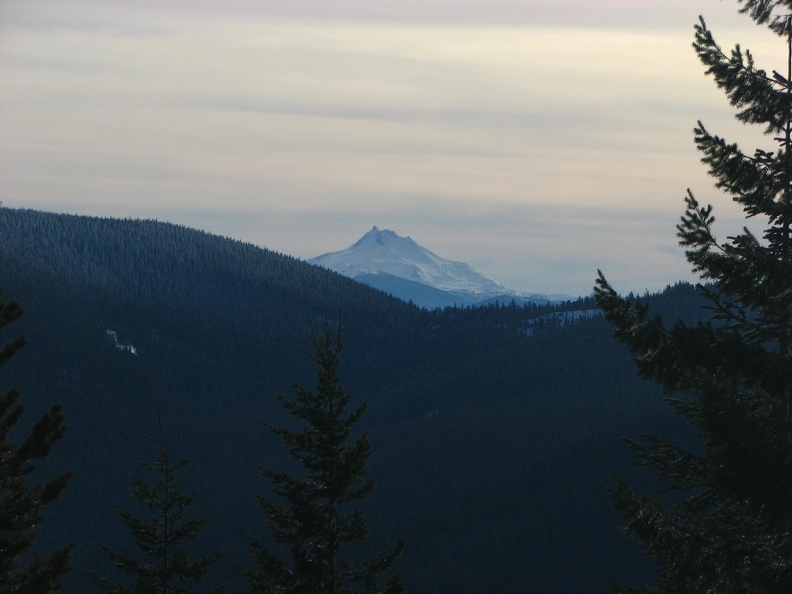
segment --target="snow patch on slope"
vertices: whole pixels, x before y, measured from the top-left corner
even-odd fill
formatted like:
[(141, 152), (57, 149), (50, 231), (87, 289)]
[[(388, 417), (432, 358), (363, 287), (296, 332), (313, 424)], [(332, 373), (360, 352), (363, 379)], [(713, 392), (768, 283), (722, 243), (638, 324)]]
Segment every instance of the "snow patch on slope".
[(114, 330), (109, 329), (105, 331), (107, 337), (114, 345), (117, 350), (124, 351), (128, 352), (136, 357), (138, 355), (137, 348), (130, 344), (124, 344), (119, 341), (118, 337), (118, 333)]

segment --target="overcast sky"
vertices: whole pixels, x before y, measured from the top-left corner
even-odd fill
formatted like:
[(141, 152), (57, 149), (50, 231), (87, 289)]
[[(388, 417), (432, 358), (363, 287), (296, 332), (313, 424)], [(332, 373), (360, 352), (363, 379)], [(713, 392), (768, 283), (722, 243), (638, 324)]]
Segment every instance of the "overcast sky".
[(374, 225), (409, 237), (443, 257), (464, 262), (510, 288), (528, 292), (589, 294), (599, 267), (620, 291), (658, 290), (677, 280), (692, 278), (674, 234), (688, 186), (702, 202), (713, 202), (722, 237), (742, 225), (739, 211), (714, 189), (694, 148), (691, 131), (698, 118), (712, 131), (745, 143), (744, 150), (767, 145), (760, 129), (744, 130), (734, 122), (731, 109), (691, 50), (694, 24), (702, 13), (725, 49), (739, 42), (768, 70), (784, 68), (784, 44), (738, 12), (732, 0), (109, 0), (0, 0), (0, 198), (5, 206), (101, 216), (149, 218), (178, 223), (246, 241), (304, 259), (350, 246)]

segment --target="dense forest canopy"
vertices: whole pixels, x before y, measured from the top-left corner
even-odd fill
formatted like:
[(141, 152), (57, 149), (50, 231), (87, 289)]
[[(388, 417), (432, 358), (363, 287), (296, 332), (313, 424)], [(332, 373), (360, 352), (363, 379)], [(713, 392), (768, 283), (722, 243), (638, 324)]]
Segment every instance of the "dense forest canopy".
[[(36, 544), (44, 549), (75, 540), (74, 563), (64, 591), (92, 592), (87, 568), (108, 575), (108, 562), (96, 543), (130, 554), (135, 548), (114, 510), (130, 505), (129, 486), (141, 460), (156, 460), (159, 406), (172, 458), (193, 460), (181, 477), (186, 491), (198, 493), (191, 510), (207, 519), (196, 555), (227, 551), (214, 567), (212, 583), (230, 582), (232, 591), (244, 590), (237, 563), (248, 563), (247, 538), (267, 539), (255, 496), (267, 488), (255, 465), (288, 465), (288, 451), (261, 430), (259, 419), (278, 424), (289, 423), (276, 394), (288, 392), (293, 381), (309, 383), (312, 372), (305, 356), (312, 322), (341, 317), (346, 350), (338, 373), (357, 401), (370, 400), (365, 422), (371, 437), (370, 471), (378, 486), (364, 506), (370, 529), (370, 550), (360, 550), (364, 559), (402, 535), (407, 545), (397, 567), (410, 592), (524, 592), (528, 583), (538, 592), (605, 591), (612, 576), (651, 577), (650, 568), (618, 533), (618, 520), (604, 490), (615, 470), (645, 482), (618, 438), (649, 429), (687, 440), (687, 429), (666, 410), (654, 388), (638, 381), (628, 351), (611, 338), (612, 330), (601, 316), (578, 316), (577, 311), (596, 309), (591, 298), (551, 307), (504, 305), (424, 311), (336, 274), (261, 248), (182, 227), (153, 221), (104, 219), (0, 208), (0, 285), (7, 297), (21, 300), (27, 313), (18, 324), (29, 346), (3, 369), (3, 383), (20, 385), (32, 415), (41, 413), (54, 401), (62, 402), (68, 431), (41, 471), (69, 469), (75, 472), (69, 487), (47, 512)], [(656, 296), (641, 296), (668, 319), (700, 319), (698, 290), (681, 283)]]

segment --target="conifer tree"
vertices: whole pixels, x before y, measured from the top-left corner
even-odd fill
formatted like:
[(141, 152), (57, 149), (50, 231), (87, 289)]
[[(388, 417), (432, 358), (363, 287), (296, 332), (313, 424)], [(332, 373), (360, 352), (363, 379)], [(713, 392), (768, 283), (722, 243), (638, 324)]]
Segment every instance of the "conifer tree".
[(271, 482), (275, 494), (285, 502), (277, 503), (259, 495), (258, 499), (267, 516), (267, 525), (277, 542), (286, 547), (291, 558), (290, 565), (254, 539), (250, 544), (250, 551), (256, 563), (256, 570), (246, 572), (252, 591), (258, 594), (350, 594), (358, 592), (397, 594), (404, 590), (399, 575), (390, 570), (404, 547), (401, 538), (371, 561), (355, 565), (349, 558), (348, 547), (366, 539), (368, 530), (362, 512), (353, 506), (369, 496), (374, 488), (374, 482), (367, 477), (366, 469), (370, 448), (367, 431), (352, 439), (351, 432), (365, 414), (366, 403), (347, 413), (352, 394), (341, 387), (338, 372), (341, 351), (340, 328), (335, 338), (326, 321), (324, 328), (313, 332), (311, 359), (315, 365), (318, 386), (313, 391), (294, 383), (296, 398), (280, 397), (289, 414), (303, 426), (297, 431), (264, 423), (267, 428), (283, 440), (302, 469), (301, 476), (264, 467), (259, 470)]
[(708, 131), (700, 121), (695, 129), (695, 142), (717, 186), (741, 206), (747, 217), (760, 221), (764, 228), (760, 237), (747, 229), (724, 240), (716, 239), (712, 206), (701, 206), (690, 190), (686, 196), (686, 209), (677, 228), (680, 242), (695, 272), (708, 284), (704, 290), (713, 317), (708, 323), (665, 325), (638, 302), (621, 299), (600, 273), (595, 292), (599, 304), (616, 327), (616, 335), (637, 354), (639, 374), (662, 384), (672, 405), (698, 429), (702, 448), (691, 451), (653, 436), (631, 444), (640, 461), (665, 480), (672, 495), (637, 495), (619, 478), (611, 491), (615, 504), (627, 523), (625, 531), (656, 564), (660, 575), (652, 587), (617, 587), (618, 591), (644, 592), (792, 593), (792, 436), (790, 339), (792, 300), (792, 46), (792, 0), (740, 0), (740, 11), (779, 37), (789, 57), (781, 72), (759, 69), (751, 53), (737, 46), (728, 54), (719, 47), (703, 19), (696, 25), (694, 47), (699, 59), (736, 109), (739, 122), (761, 125), (771, 145), (749, 154)]
[[(60, 404), (55, 404), (42, 416), (18, 447), (10, 436), (24, 411), (24, 406), (19, 402), (20, 392), (16, 387), (0, 394), (0, 592), (7, 594), (42, 594), (58, 591), (62, 577), (69, 571), (73, 545), (68, 545), (45, 557), (36, 554), (30, 557), (30, 551), (35, 541), (36, 529), (42, 520), (42, 509), (56, 500), (68, 483), (71, 473), (67, 471), (48, 481), (29, 485), (35, 462), (46, 458), (54, 445), (61, 439), (65, 431), (64, 415)], [(18, 302), (0, 300), (0, 329), (19, 319), (24, 312)], [(25, 337), (19, 337), (0, 347), (0, 368), (9, 361), (25, 344)]]
[[(169, 454), (160, 424), (160, 454), (156, 461), (139, 463), (144, 468), (159, 475), (160, 479), (152, 486), (137, 477), (132, 480), (132, 497), (152, 512), (151, 517), (140, 517), (127, 508), (122, 509), (117, 512), (126, 524), (141, 555), (136, 559), (106, 545), (99, 545), (116, 567), (133, 579), (134, 586), (130, 588), (93, 572), (93, 576), (99, 586), (113, 594), (187, 594), (189, 584), (199, 584), (207, 578), (210, 569), (221, 553), (212, 554), (196, 560), (191, 559), (185, 543), (198, 538), (206, 521), (205, 517), (188, 517), (188, 508), (196, 498), (196, 493), (184, 494), (176, 477), (180, 471), (189, 466), (189, 459), (174, 463)], [(227, 591), (223, 585), (211, 591), (217, 594)]]

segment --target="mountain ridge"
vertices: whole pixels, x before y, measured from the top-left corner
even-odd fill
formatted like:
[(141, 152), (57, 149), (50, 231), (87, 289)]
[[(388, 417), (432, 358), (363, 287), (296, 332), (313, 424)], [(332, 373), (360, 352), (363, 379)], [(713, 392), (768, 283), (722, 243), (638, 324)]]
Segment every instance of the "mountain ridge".
[[(65, 592), (97, 592), (84, 570), (115, 571), (95, 543), (129, 551), (135, 548), (114, 510), (129, 503), (129, 478), (139, 473), (139, 461), (157, 457), (156, 429), (160, 415), (173, 456), (195, 460), (184, 478), (186, 488), (200, 493), (194, 510), (208, 520), (200, 543), (201, 552), (229, 551), (216, 565), (216, 580), (231, 582), (230, 592), (245, 591), (238, 564), (248, 562), (247, 538), (269, 539), (256, 496), (269, 488), (256, 466), (283, 467), (289, 458), (258, 420), (280, 425), (290, 420), (278, 396), (314, 377), (305, 351), (312, 325), (328, 321), (344, 329), (343, 386), (369, 404), (364, 423), (372, 438), (371, 472), (378, 485), (368, 504), (372, 550), (401, 534), (408, 544), (399, 568), (411, 592), (524, 593), (526, 583), (545, 592), (606, 592), (611, 576), (642, 582), (648, 571), (620, 532), (604, 487), (615, 471), (630, 479), (635, 460), (618, 438), (644, 431), (665, 435), (666, 407), (657, 388), (639, 382), (630, 353), (612, 338), (612, 330), (601, 316), (577, 319), (575, 311), (596, 308), (590, 297), (559, 306), (493, 307), (423, 310), (339, 274), (249, 244), (168, 223), (57, 214), (4, 208), (0, 209), (0, 285), (4, 298), (19, 299), (27, 314), (0, 340), (24, 333), (29, 343), (0, 373), (0, 387), (19, 385), (29, 422), (55, 401), (63, 403), (69, 430), (38, 470), (48, 476), (68, 468), (75, 474), (66, 492), (49, 508), (36, 537), (39, 551), (76, 541), (74, 568), (63, 587)], [(685, 311), (695, 288), (679, 287), (664, 313)], [(575, 324), (554, 319), (553, 312), (570, 312)]]

